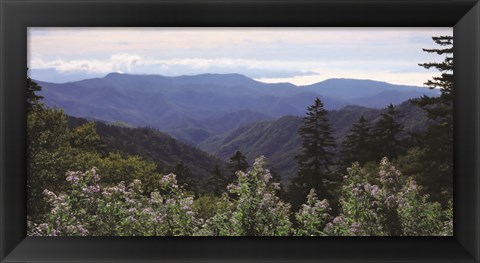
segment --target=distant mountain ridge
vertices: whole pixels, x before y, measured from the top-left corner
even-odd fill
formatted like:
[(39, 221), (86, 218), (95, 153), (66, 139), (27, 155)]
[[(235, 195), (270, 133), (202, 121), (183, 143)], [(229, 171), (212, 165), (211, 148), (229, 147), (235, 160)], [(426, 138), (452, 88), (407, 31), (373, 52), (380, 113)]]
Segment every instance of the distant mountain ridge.
[(419, 88), (424, 89), (416, 86), (399, 85), (387, 83), (387, 82), (364, 79), (331, 78), (320, 82), (309, 85), (301, 86), (306, 89), (315, 89), (327, 96), (332, 96), (336, 97), (339, 96), (347, 100), (362, 97), (366, 97), (378, 94), (385, 91), (391, 91), (393, 90), (398, 91), (402, 90), (407, 91), (419, 91)]
[(298, 86), (288, 83), (269, 84), (260, 82), (239, 74), (205, 74), (189, 76), (169, 77), (158, 75), (136, 75), (112, 73), (102, 78), (96, 78), (59, 84), (37, 81), (42, 87), (40, 95), (44, 96), (46, 106), (63, 108), (68, 115), (112, 122), (122, 122), (134, 126), (149, 126), (165, 132), (180, 140), (195, 145), (211, 137), (260, 120), (269, 120), (288, 115), (303, 116), (307, 107), (318, 96), (324, 103), (326, 109), (335, 110), (348, 105), (356, 105), (377, 108), (381, 108), (391, 103), (398, 104), (408, 99), (425, 95), (434, 96), (439, 95), (437, 91), (419, 87), (396, 85), (378, 81), (345, 79), (331, 79), (307, 86)]

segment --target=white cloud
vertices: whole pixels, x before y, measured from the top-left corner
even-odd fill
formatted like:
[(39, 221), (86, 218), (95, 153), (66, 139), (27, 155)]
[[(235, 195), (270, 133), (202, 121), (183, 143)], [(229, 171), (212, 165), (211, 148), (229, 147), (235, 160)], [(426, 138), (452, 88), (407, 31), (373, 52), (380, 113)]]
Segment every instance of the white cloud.
[[(299, 68), (309, 68), (316, 64), (314, 63), (307, 61), (281, 61), (279, 60), (265, 61), (242, 59), (220, 58), (212, 59), (192, 58), (159, 59), (149, 58), (145, 59), (137, 55), (125, 54), (114, 54), (109, 59), (101, 60), (96, 59), (66, 60), (56, 60), (48, 61), (38, 58), (31, 60), (29, 67), (40, 69), (49, 68), (53, 68), (61, 72), (82, 71), (92, 73), (105, 73), (123, 70), (129, 72), (135, 71), (135, 67), (147, 66), (151, 68), (150, 70), (159, 69), (166, 69), (170, 67), (181, 67), (185, 69), (193, 69), (208, 70), (214, 68), (224, 68), (233, 70), (246, 69), (281, 71), (288, 67)], [(299, 74), (301, 71), (297, 71)]]
[(283, 78), (256, 78), (256, 80), (267, 83), (277, 83), (286, 82), (298, 85), (308, 85), (332, 78), (368, 79), (387, 82), (393, 84), (403, 85), (424, 86), (424, 83), (434, 75), (439, 75), (428, 72), (419, 72), (397, 73), (382, 71), (371, 71), (369, 72), (357, 70), (329, 70), (331, 71), (326, 71), (321, 74), (314, 75), (298, 76)]
[(107, 60), (97, 60), (87, 59), (73, 60), (65, 61), (60, 59), (49, 61), (45, 61), (40, 58), (36, 58), (31, 61), (29, 67), (37, 69), (53, 68), (60, 72), (75, 72), (98, 73), (121, 72), (131, 72), (133, 67), (141, 60), (140, 56), (124, 54), (117, 54), (112, 56)]
[(126, 68), (128, 72), (131, 72), (133, 67), (138, 63), (140, 62), (142, 58), (141, 57), (137, 55), (121, 54), (117, 54), (112, 56), (110, 60), (115, 70), (121, 70), (124, 68)]

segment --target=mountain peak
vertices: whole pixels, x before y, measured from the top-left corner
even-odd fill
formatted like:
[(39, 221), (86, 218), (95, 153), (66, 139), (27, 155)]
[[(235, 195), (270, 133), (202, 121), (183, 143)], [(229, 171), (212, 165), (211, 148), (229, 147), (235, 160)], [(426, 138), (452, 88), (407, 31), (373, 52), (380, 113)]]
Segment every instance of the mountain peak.
[(113, 78), (123, 75), (127, 75), (127, 74), (116, 72), (111, 72), (104, 76), (104, 78)]
[(251, 79), (246, 76), (238, 73), (202, 73), (204, 74), (193, 75), (196, 76), (202, 76), (219, 77), (236, 77), (238, 78)]
[(382, 81), (380, 81), (368, 79), (364, 79), (344, 78), (330, 78), (310, 85), (306, 85), (306, 86), (327, 85), (347, 85), (356, 84), (356, 85), (360, 84), (369, 85), (367, 84), (388, 85), (394, 85), (396, 84), (392, 84)]
[(176, 83), (187, 84), (199, 84), (238, 85), (250, 85), (258, 83), (258, 82), (244, 75), (236, 73), (226, 73), (222, 74), (216, 73), (208, 73), (192, 75), (170, 76), (165, 76), (157, 74), (131, 74), (125, 73), (113, 72), (106, 75), (103, 79), (110, 80), (114, 80), (119, 78), (123, 79), (128, 77), (133, 78), (137, 80), (142, 79), (161, 79), (167, 81), (172, 81)]

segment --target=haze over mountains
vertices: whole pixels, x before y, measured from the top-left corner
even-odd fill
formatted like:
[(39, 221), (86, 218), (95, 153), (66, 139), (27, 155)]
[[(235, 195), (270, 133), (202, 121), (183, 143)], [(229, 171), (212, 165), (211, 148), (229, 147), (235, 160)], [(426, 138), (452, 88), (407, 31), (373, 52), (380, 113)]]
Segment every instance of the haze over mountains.
[(206, 74), (190, 76), (168, 77), (157, 75), (136, 75), (112, 73), (104, 77), (60, 84), (38, 81), (42, 88), (40, 95), (45, 97), (44, 101), (47, 106), (63, 108), (68, 115), (109, 122), (121, 122), (133, 126), (149, 126), (165, 132), (182, 141), (197, 145), (208, 139), (258, 121), (276, 119), (283, 116), (303, 116), (308, 105), (312, 103), (315, 97), (321, 98), (327, 110), (337, 110), (348, 105), (365, 106), (371, 108), (382, 108), (391, 103), (398, 104), (406, 100), (424, 95), (434, 96), (439, 95), (437, 91), (421, 87), (396, 85), (372, 80), (332, 79), (306, 86), (298, 86), (288, 83), (270, 84), (259, 82), (239, 74)]

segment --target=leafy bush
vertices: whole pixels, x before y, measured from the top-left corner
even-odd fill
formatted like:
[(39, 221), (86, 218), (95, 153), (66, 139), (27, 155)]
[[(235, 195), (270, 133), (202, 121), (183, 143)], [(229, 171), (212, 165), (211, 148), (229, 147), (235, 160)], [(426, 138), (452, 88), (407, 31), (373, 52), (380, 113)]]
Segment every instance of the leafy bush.
[(379, 184), (372, 184), (368, 180), (371, 176), (356, 163), (349, 169), (342, 188), (342, 196), (340, 200), (341, 211), (340, 215), (334, 218), (332, 222), (328, 223), (324, 231), (329, 235), (394, 236), (421, 236), (444, 235), (453, 232), (451, 228), (453, 224), (451, 215), (442, 213), (440, 204), (427, 201), (428, 196), (421, 194), (421, 189), (412, 178), (405, 177), (389, 162), (387, 158), (383, 158), (379, 166), (377, 177)]
[(302, 205), (301, 209), (295, 214), (295, 218), (298, 224), (298, 228), (295, 230), (295, 234), (301, 236), (322, 236), (326, 234), (322, 231), (320, 231), (326, 223), (331, 217), (328, 213), (331, 209), (330, 209), (328, 201), (326, 199), (319, 201), (314, 190), (312, 188), (307, 198), (307, 203)]
[(227, 188), (231, 196), (224, 194), (221, 200), (222, 207), (212, 218), (208, 219), (205, 225), (210, 234), (215, 234), (241, 236), (279, 236), (291, 234), (291, 223), (289, 219), (290, 213), (290, 205), (283, 202), (276, 195), (277, 190), (279, 190), (279, 184), (272, 181), (272, 177), (268, 170), (264, 169), (265, 163), (265, 159), (263, 156), (256, 159), (252, 169), (247, 173), (240, 171), (236, 172), (237, 178), (236, 183), (230, 184)]

